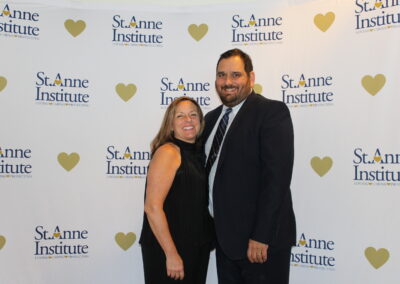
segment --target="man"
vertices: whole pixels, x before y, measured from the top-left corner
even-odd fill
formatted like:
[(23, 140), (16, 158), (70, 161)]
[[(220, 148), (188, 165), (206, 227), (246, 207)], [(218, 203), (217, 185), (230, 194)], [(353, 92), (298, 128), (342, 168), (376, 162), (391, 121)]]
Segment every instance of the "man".
[(205, 116), (206, 127), (204, 131), (205, 151), (207, 156), (206, 169), (209, 174), (210, 212), (214, 218), (217, 240), (216, 258), (219, 284), (284, 284), (289, 283), (290, 251), (296, 240), (295, 223), (290, 187), (293, 163), (293, 129), (289, 111), (284, 103), (267, 99), (253, 91), (255, 76), (250, 57), (239, 49), (233, 49), (222, 54), (217, 64), (215, 88), (223, 104)]

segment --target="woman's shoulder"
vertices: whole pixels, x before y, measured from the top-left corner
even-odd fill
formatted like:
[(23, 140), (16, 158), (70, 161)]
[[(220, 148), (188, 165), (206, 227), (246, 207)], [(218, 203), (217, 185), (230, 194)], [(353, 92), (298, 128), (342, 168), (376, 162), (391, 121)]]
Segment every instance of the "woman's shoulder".
[(180, 163), (180, 149), (178, 146), (171, 142), (167, 142), (159, 147), (155, 152), (152, 159), (154, 160), (158, 160), (160, 159), (168, 161), (179, 161)]
[(178, 154), (180, 153), (180, 149), (178, 145), (177, 145), (172, 142), (167, 142), (159, 147), (156, 151), (156, 152), (161, 151), (163, 153), (175, 154), (178, 153)]

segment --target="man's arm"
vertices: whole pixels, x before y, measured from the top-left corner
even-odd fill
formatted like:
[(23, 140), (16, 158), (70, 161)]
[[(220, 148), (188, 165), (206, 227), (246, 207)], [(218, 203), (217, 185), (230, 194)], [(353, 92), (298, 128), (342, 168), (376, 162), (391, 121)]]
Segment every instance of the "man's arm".
[(257, 206), (257, 217), (252, 236), (250, 241), (253, 254), (255, 250), (259, 250), (266, 251), (267, 246), (275, 237), (278, 227), (279, 214), (284, 200), (289, 192), (292, 173), (294, 152), (293, 129), (292, 123), (289, 111), (286, 105), (280, 102), (273, 101), (269, 103), (274, 104), (266, 112), (260, 134), (260, 152), (262, 181)]

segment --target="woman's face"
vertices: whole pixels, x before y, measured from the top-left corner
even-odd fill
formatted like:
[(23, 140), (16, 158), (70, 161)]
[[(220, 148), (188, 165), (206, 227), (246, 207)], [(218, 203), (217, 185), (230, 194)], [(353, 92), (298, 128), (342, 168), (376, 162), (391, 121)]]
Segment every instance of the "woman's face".
[(174, 132), (175, 138), (190, 143), (194, 143), (200, 130), (200, 125), (199, 114), (195, 105), (190, 101), (182, 101), (177, 105), (174, 117), (173, 118), (172, 128)]

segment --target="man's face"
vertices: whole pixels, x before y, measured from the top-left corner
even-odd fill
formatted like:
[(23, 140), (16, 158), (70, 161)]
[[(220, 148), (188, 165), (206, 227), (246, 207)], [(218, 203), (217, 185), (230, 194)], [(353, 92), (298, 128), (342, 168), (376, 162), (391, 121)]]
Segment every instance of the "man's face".
[(245, 72), (243, 60), (238, 56), (234, 56), (227, 58), (220, 61), (217, 68), (215, 84), (216, 90), (223, 104), (229, 107), (233, 107), (241, 102), (250, 94), (251, 90), (254, 85), (254, 71), (250, 72), (249, 77)]

